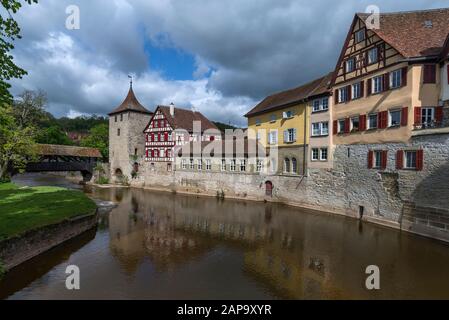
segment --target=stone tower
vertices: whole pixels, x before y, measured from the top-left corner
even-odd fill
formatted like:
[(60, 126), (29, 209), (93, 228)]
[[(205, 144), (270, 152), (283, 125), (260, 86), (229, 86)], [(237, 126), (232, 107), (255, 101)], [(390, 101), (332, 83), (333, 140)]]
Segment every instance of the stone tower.
[(137, 99), (133, 91), (131, 80), (129, 91), (124, 101), (109, 114), (109, 159), (111, 182), (119, 182), (126, 176), (130, 182), (132, 171), (137, 169), (143, 158), (145, 150), (145, 136), (143, 131), (150, 120), (153, 113), (147, 110)]

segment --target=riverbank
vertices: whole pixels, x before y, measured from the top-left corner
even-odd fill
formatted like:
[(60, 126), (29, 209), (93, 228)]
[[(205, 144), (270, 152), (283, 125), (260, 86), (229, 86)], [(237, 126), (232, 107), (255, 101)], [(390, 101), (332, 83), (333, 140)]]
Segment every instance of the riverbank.
[(42, 186), (38, 187), (19, 187), (13, 183), (0, 184), (0, 259), (3, 269), (8, 270), (17, 265), (93, 227), (96, 223), (96, 204), (82, 192), (63, 188)]

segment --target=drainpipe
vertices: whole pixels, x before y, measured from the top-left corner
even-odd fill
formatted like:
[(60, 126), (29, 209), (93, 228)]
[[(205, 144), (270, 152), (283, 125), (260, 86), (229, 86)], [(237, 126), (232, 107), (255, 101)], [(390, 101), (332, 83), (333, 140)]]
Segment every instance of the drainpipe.
[(303, 151), (303, 176), (306, 176), (307, 173), (306, 172), (307, 168), (306, 163), (307, 158), (306, 151), (306, 143), (307, 125), (307, 103), (305, 103), (304, 110), (304, 132)]

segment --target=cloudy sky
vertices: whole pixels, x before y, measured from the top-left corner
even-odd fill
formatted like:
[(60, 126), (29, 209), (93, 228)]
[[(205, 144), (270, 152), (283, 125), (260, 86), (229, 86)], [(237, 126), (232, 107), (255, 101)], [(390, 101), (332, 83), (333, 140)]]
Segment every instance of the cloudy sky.
[[(49, 99), (48, 110), (56, 116), (75, 116), (81, 114), (106, 114), (122, 102), (128, 90), (128, 74), (134, 75), (134, 90), (141, 103), (151, 110), (158, 104), (168, 104), (172, 102), (181, 107), (195, 107), (213, 120), (245, 126), (247, 121), (242, 116), (261, 99), (274, 92), (297, 86), (325, 74), (334, 68), (344, 39), (355, 12), (364, 12), (369, 5), (375, 4), (384, 12), (446, 7), (448, 1), (410, 0), (343, 0), (187, 0), (39, 0), (39, 4), (23, 7), (16, 17), (22, 28), (23, 38), (17, 42), (14, 54), (17, 63), (30, 73), (22, 79), (12, 81), (14, 95), (25, 89), (46, 91)], [(80, 10), (80, 30), (66, 29), (66, 7), (76, 4)]]

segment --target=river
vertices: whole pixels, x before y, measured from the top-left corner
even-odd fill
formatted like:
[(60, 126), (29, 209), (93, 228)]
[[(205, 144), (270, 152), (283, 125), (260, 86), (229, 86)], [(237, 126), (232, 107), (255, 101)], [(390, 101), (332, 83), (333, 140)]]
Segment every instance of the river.
[[(17, 299), (350, 299), (449, 298), (449, 245), (444, 243), (348, 218), (281, 205), (190, 196), (136, 189), (81, 187), (59, 177), (37, 174), (16, 177), (16, 183), (23, 185), (55, 185), (82, 189), (92, 198), (114, 202), (118, 205), (109, 212), (101, 213), (98, 227), (25, 263), (9, 272), (0, 282), (0, 298)], [(69, 264), (80, 267), (80, 290), (69, 291), (65, 288), (66, 268)], [(380, 290), (368, 290), (365, 285), (366, 267), (374, 264), (380, 269)]]

